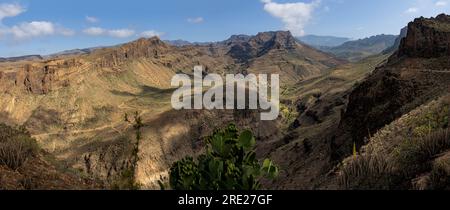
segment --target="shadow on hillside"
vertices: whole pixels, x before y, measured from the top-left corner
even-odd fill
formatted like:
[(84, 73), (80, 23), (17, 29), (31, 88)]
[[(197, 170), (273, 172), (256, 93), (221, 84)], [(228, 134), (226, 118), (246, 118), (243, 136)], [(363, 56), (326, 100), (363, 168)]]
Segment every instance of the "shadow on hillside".
[(146, 97), (153, 98), (157, 99), (167, 97), (171, 95), (175, 90), (176, 89), (162, 89), (154, 87), (148, 86), (140, 86), (141, 92), (137, 94), (132, 93), (123, 91), (120, 91), (114, 90), (110, 92), (114, 94), (115, 95), (121, 96), (140, 97)]

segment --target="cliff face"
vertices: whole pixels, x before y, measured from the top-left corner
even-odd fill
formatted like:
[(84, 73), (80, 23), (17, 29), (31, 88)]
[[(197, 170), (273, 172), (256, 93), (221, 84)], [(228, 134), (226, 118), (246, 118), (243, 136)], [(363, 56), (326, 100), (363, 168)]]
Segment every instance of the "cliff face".
[(450, 16), (442, 14), (434, 18), (429, 19), (423, 18), (419, 18), (412, 22), (408, 26), (408, 34), (405, 39), (402, 40), (400, 48), (398, 54), (400, 56), (417, 57), (430, 58), (435, 57), (446, 56), (450, 55)]
[(409, 24), (407, 36), (403, 39), (399, 49), (389, 60), (387, 64), (378, 68), (361, 84), (349, 95), (349, 103), (341, 121), (337, 135), (331, 139), (332, 160), (337, 160), (351, 153), (353, 144), (356, 143), (358, 147), (364, 145), (366, 140), (378, 130), (404, 114), (432, 99), (449, 92), (450, 88), (450, 65), (449, 60), (450, 50), (449, 45), (450, 35), (449, 31), (450, 25), (449, 16), (441, 15), (436, 18), (426, 19), (420, 18)]
[(82, 65), (81, 61), (74, 59), (68, 59), (66, 60), (51, 60), (35, 63), (28, 63), (21, 65), (14, 71), (10, 71), (0, 72), (0, 88), (5, 92), (11, 92), (15, 89), (21, 92), (25, 91), (25, 92), (39, 95), (46, 94), (55, 89), (68, 85), (64, 78), (59, 76), (60, 75), (72, 68), (76, 68)]
[(126, 61), (141, 58), (153, 58), (157, 59), (161, 54), (165, 53), (169, 50), (169, 46), (158, 38), (155, 37), (150, 39), (146, 39), (142, 38), (133, 42), (128, 43), (112, 49), (108, 49), (100, 50), (97, 54), (103, 54), (100, 59), (98, 59), (96, 66), (101, 68), (118, 66), (126, 62)]
[(268, 32), (260, 33), (255, 36), (232, 36), (229, 40), (225, 42), (230, 48), (227, 54), (236, 60), (240, 62), (246, 62), (257, 57), (260, 57), (272, 50), (278, 50), (283, 49), (288, 51), (291, 50), (295, 50), (298, 44), (295, 39), (290, 32), (284, 31), (277, 32)]

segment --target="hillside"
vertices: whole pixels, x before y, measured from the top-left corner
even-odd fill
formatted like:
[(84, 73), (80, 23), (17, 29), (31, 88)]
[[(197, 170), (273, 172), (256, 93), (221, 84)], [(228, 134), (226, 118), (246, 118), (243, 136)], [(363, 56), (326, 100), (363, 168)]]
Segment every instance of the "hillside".
[(39, 190), (88, 189), (98, 189), (102, 187), (101, 182), (85, 177), (78, 176), (75, 171), (71, 171), (55, 163), (53, 156), (40, 149), (35, 140), (31, 138), (29, 134), (22, 127), (16, 128), (11, 127), (4, 124), (0, 124), (0, 190)]
[(298, 40), (308, 45), (319, 48), (324, 47), (336, 47), (345, 43), (346, 42), (351, 41), (351, 39), (349, 38), (342, 37), (328, 36), (308, 35), (300, 37), (297, 37)]
[[(79, 171), (86, 176), (102, 180), (108, 188), (114, 188), (118, 179), (123, 183), (138, 182), (145, 188), (156, 188), (161, 175), (165, 175), (173, 162), (187, 155), (199, 152), (202, 144), (200, 137), (206, 135), (216, 128), (232, 122), (244, 128), (260, 129), (258, 136), (261, 141), (266, 141), (280, 135), (279, 122), (259, 122), (256, 113), (224, 111), (191, 111), (175, 112), (170, 105), (170, 97), (173, 91), (169, 85), (173, 74), (182, 72), (192, 74), (194, 65), (204, 65), (207, 71), (221, 74), (246, 72), (261, 73), (279, 73), (283, 85), (287, 86), (327, 72), (344, 62), (336, 59), (331, 56), (296, 42), (290, 33), (281, 31), (260, 33), (245, 40), (238, 39), (234, 36), (225, 41), (208, 45), (200, 45), (174, 46), (166, 43), (157, 38), (141, 39), (118, 46), (98, 49), (86, 53), (62, 55), (37, 62), (23, 61), (0, 63), (0, 115), (3, 122), (25, 126), (43, 149), (55, 156), (62, 165)], [(144, 138), (139, 144), (134, 140), (134, 132), (132, 126), (125, 122), (123, 117), (126, 113), (130, 115), (138, 110), (145, 125), (142, 131)], [(140, 149), (138, 155), (134, 153), (136, 146)]]
[[(447, 164), (448, 138), (444, 132), (448, 127), (448, 94), (450, 88), (449, 59), (445, 51), (439, 54), (415, 56), (398, 55), (407, 46), (405, 41), (413, 37), (426, 43), (416, 42), (416, 46), (430, 48), (428, 52), (435, 52), (430, 44), (449, 36), (439, 29), (422, 34), (426, 29), (418, 26), (423, 25), (423, 19), (417, 19), (409, 24), (407, 37), (403, 39), (399, 50), (391, 56), (385, 54), (370, 57), (358, 62), (341, 66), (327, 75), (306, 81), (287, 91), (290, 100), (284, 102), (289, 108), (282, 113), (296, 116), (291, 119), (285, 135), (277, 141), (261, 145), (260, 150), (264, 155), (268, 155), (281, 165), (280, 179), (266, 184), (272, 188), (279, 189), (439, 189), (445, 188)], [(393, 171), (391, 167), (398, 167), (397, 163), (416, 164), (419, 169), (412, 169), (407, 176), (398, 176), (398, 169)], [(450, 23), (442, 15), (437, 18), (425, 19), (441, 26)], [(430, 154), (417, 162), (412, 162), (415, 154)], [(395, 154), (406, 158), (405, 162), (387, 158)], [(396, 146), (410, 139), (416, 142), (410, 146)], [(371, 156), (368, 148), (376, 148), (379, 156)], [(361, 156), (354, 160), (352, 153), (354, 146)], [(432, 187), (437, 180), (441, 180), (438, 187)], [(415, 116), (405, 125), (403, 118), (410, 119)], [(410, 148), (412, 152), (412, 159), (408, 159)], [(418, 181), (424, 179), (426, 184), (419, 184)], [(385, 182), (387, 178), (398, 179)], [(422, 144), (425, 147), (415, 147)], [(394, 123), (394, 126), (385, 126)], [(418, 134), (426, 136), (413, 136)]]
[(349, 41), (339, 46), (333, 47), (321, 47), (320, 50), (330, 53), (334, 55), (339, 58), (348, 60), (352, 62), (360, 60), (367, 57), (381, 53), (385, 50), (393, 46), (397, 37), (393, 35), (379, 35), (366, 38), (353, 41)]
[(25, 55), (27, 56), (10, 57), (5, 57), (7, 58), (0, 57), (0, 62), (9, 62), (26, 61), (35, 61), (44, 59), (39, 55)]
[[(418, 144), (426, 144), (431, 137), (431, 143), (436, 141), (436, 150), (428, 151), (416, 151), (422, 153), (430, 152), (432, 157), (428, 157), (420, 163), (425, 165), (431, 160), (444, 153), (449, 149), (447, 145), (448, 137), (443, 134), (448, 127), (448, 96), (443, 96), (449, 93), (450, 87), (449, 57), (448, 40), (450, 34), (447, 29), (450, 24), (450, 18), (446, 15), (439, 15), (438, 17), (429, 19), (419, 18), (408, 25), (408, 34), (401, 42), (399, 50), (389, 60), (387, 64), (379, 68), (363, 83), (356, 88), (350, 96), (349, 104), (340, 124), (340, 130), (332, 141), (333, 153), (334, 160), (339, 159), (351, 153), (352, 144), (356, 143), (358, 149), (369, 143), (369, 147), (379, 147), (377, 142), (384, 141), (392, 147), (386, 152), (387, 156), (393, 148), (399, 148), (398, 144), (407, 140), (417, 138)], [(379, 140), (379, 136), (385, 134), (393, 125), (396, 130), (395, 135), (385, 139)], [(419, 173), (432, 169), (421, 169), (410, 173), (407, 178), (418, 178)], [(412, 115), (414, 120), (406, 125), (402, 125), (403, 120), (411, 118)], [(413, 183), (405, 183), (404, 188), (413, 188)], [(423, 104), (424, 107), (412, 112), (410, 112)], [(445, 129), (439, 134), (433, 132), (440, 132), (439, 129)], [(371, 138), (376, 132), (378, 137)], [(431, 136), (427, 135), (441, 135), (441, 137)], [(438, 139), (442, 139), (442, 142), (437, 143)], [(429, 104), (433, 100), (439, 101)], [(400, 155), (409, 155), (404, 154), (400, 151)], [(391, 126), (385, 126), (394, 122)], [(443, 158), (444, 164), (447, 159)]]
[[(167, 182), (168, 171), (173, 163), (187, 156), (195, 156), (203, 151), (205, 144), (204, 137), (210, 136), (213, 131), (230, 123), (236, 124), (238, 128), (252, 130), (256, 140), (256, 156), (261, 159), (268, 157), (281, 169), (276, 180), (262, 180), (263, 188), (275, 189), (446, 189), (448, 181), (448, 113), (450, 85), (450, 18), (446, 14), (434, 18), (419, 18), (410, 23), (400, 37), (383, 35), (345, 43), (335, 48), (348, 62), (303, 44), (286, 31), (261, 32), (255, 35), (235, 35), (221, 42), (197, 44), (163, 41), (156, 37), (139, 39), (125, 44), (86, 51), (69, 51), (39, 60), (14, 60), (0, 63), (0, 122), (12, 125), (23, 125), (20, 135), (37, 142), (39, 152), (33, 152), (28, 165), (20, 166), (16, 171), (1, 164), (0, 172), (8, 177), (5, 182), (8, 189), (29, 188), (23, 182), (27, 173), (36, 175), (34, 183), (41, 183), (35, 188), (64, 189), (80, 188), (133, 189), (158, 189), (160, 180)], [(281, 107), (279, 119), (272, 121), (260, 121), (259, 110), (173, 110), (169, 101), (174, 90), (170, 85), (171, 77), (179, 72), (191, 75), (195, 65), (203, 65), (206, 72), (219, 74), (254, 73), (281, 74)], [(35, 172), (43, 171), (57, 177), (51, 186)], [(138, 135), (130, 117), (136, 114), (142, 123)], [(8, 131), (14, 128), (4, 126)], [(9, 137), (5, 141), (17, 138)]]

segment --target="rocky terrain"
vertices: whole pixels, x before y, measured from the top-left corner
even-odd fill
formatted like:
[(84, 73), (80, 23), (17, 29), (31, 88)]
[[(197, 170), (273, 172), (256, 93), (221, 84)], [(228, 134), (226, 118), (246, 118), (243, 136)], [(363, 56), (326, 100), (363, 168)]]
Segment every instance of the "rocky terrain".
[[(408, 35), (403, 39), (398, 52), (389, 58), (389, 62), (375, 70), (373, 74), (363, 83), (354, 90), (350, 96), (349, 103), (347, 110), (343, 117), (341, 124), (341, 131), (349, 130), (353, 137), (345, 137), (346, 141), (355, 142), (360, 146), (363, 142), (365, 137), (368, 137), (382, 127), (412, 110), (416, 107), (449, 91), (449, 84), (450, 80), (448, 52), (445, 47), (450, 42), (441, 34), (446, 32), (445, 27), (450, 24), (447, 16), (442, 15), (434, 19), (427, 20), (421, 19), (417, 19), (408, 25)], [(432, 21), (437, 24), (442, 24), (443, 28), (434, 28), (434, 32), (429, 32), (426, 35), (421, 33), (431, 30), (423, 22)], [(440, 43), (439, 46), (431, 43)], [(438, 50), (444, 47), (444, 51)], [(424, 54), (416, 54), (421, 51)], [(338, 147), (342, 143), (337, 143)]]
[[(259, 138), (263, 141), (277, 138), (281, 133), (278, 120), (272, 123), (259, 123), (255, 113), (244, 113), (205, 111), (198, 112), (186, 111), (181, 113), (171, 110), (170, 97), (173, 91), (170, 86), (171, 77), (176, 73), (192, 74), (194, 65), (204, 65), (207, 71), (221, 74), (234, 73), (279, 73), (284, 86), (288, 86), (308, 78), (323, 74), (344, 62), (297, 42), (289, 32), (267, 32), (245, 37), (234, 36), (225, 41), (206, 45), (173, 46), (162, 41), (157, 38), (141, 39), (118, 46), (98, 49), (88, 53), (63, 55), (37, 62), (23, 61), (0, 63), (1, 96), (0, 104), (2, 121), (11, 124), (24, 125), (38, 141), (40, 146), (59, 160), (60, 167), (70, 170), (75, 169), (92, 178), (103, 180), (106, 186), (115, 187), (116, 183), (128, 178), (135, 180), (145, 188), (158, 188), (157, 181), (166, 174), (171, 163), (186, 155), (198, 152), (201, 148), (201, 136), (207, 135), (214, 129), (232, 122), (244, 127), (260, 130)], [(123, 117), (126, 113), (131, 115), (138, 110), (145, 124), (143, 131), (144, 139), (138, 144), (134, 139), (134, 131), (131, 125), (124, 122)], [(136, 145), (139, 149), (138, 155), (133, 152)]]
[[(267, 183), (271, 188), (282, 189), (445, 189), (448, 184), (448, 160), (446, 155), (449, 149), (448, 138), (445, 129), (448, 129), (448, 94), (450, 90), (449, 58), (445, 51), (437, 54), (431, 48), (427, 52), (431, 53), (418, 56), (402, 54), (406, 41), (428, 29), (420, 28), (425, 19), (420, 18), (409, 24), (407, 36), (401, 41), (400, 49), (392, 55), (381, 55), (358, 62), (363, 68), (359, 68), (353, 64), (347, 69), (343, 66), (334, 70), (331, 74), (305, 81), (298, 85), (302, 90), (289, 97), (299, 114), (289, 127), (285, 136), (277, 142), (267, 146), (264, 151), (280, 163), (284, 170), (279, 181)], [(447, 45), (442, 36), (449, 23), (446, 15), (441, 15), (436, 18), (425, 20), (441, 26), (434, 28), (435, 32), (428, 32), (426, 37), (416, 37), (415, 46), (429, 45), (419, 42), (432, 43), (440, 43), (439, 48)], [(406, 125), (403, 118), (410, 119)], [(288, 161), (284, 161), (286, 157), (293, 157)], [(412, 164), (415, 168), (404, 168)], [(334, 88), (326, 88), (328, 83)], [(415, 159), (416, 155), (423, 159)]]
[[(364, 43), (382, 43), (371, 45), (369, 52), (350, 63), (299, 42), (289, 32), (281, 31), (260, 33), (254, 36), (236, 35), (222, 42), (199, 44), (186, 43), (173, 45), (158, 38), (141, 39), (113, 47), (107, 47), (81, 53), (68, 53), (36, 61), (23, 60), (0, 62), (0, 122), (10, 125), (23, 125), (37, 142), (43, 153), (55, 158), (49, 163), (38, 157), (36, 166), (48, 168), (64, 180), (72, 180), (64, 188), (72, 188), (72, 182), (90, 188), (97, 186), (109, 189), (159, 189), (158, 180), (166, 180), (168, 169), (172, 163), (188, 155), (195, 155), (202, 151), (204, 143), (202, 139), (216, 129), (234, 122), (238, 127), (252, 130), (257, 138), (257, 154), (258, 158), (269, 157), (280, 167), (280, 175), (276, 180), (263, 182), (264, 187), (272, 189), (373, 189), (382, 187), (389, 188), (394, 183), (402, 189), (434, 189), (435, 180), (447, 172), (448, 149), (446, 144), (426, 160), (440, 166), (427, 165), (408, 174), (406, 182), (385, 182), (350, 183), (349, 179), (361, 177), (359, 166), (372, 163), (358, 158), (360, 165), (353, 165), (354, 157), (369, 157), (367, 151), (377, 150), (382, 151), (395, 162), (404, 163), (393, 154), (404, 138), (428, 138), (432, 134), (446, 137), (440, 129), (448, 129), (448, 96), (450, 80), (449, 67), (449, 16), (441, 15), (432, 19), (419, 18), (408, 25), (407, 34), (397, 41), (399, 49), (383, 51), (396, 43), (396, 37), (377, 37), (347, 45), (352, 46)], [(281, 115), (276, 121), (260, 121), (258, 111), (194, 110), (174, 111), (169, 104), (173, 90), (170, 83), (173, 74), (182, 73), (192, 75), (194, 65), (203, 65), (206, 72), (222, 75), (233, 73), (256, 73), (281, 74)], [(141, 139), (137, 140), (133, 124), (124, 120), (124, 115), (133, 116), (136, 111), (143, 122)], [(432, 113), (433, 126), (423, 128), (424, 113)], [(8, 188), (23, 188), (19, 180), (8, 179)], [(7, 174), (18, 173), (2, 166), (0, 174)], [(390, 165), (385, 174), (396, 174), (398, 170), (389, 170), (400, 165)], [(403, 123), (410, 115), (415, 119), (414, 123)], [(380, 177), (371, 168), (367, 174)], [(25, 166), (23, 170), (38, 170)], [(38, 188), (48, 188), (43, 184)]]

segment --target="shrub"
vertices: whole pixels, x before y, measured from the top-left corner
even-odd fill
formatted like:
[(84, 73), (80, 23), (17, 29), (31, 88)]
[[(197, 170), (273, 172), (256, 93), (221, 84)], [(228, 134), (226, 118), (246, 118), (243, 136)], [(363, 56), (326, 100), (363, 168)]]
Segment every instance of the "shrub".
[(37, 143), (23, 127), (20, 127), (16, 129), (0, 123), (0, 164), (4, 165), (14, 170), (20, 168), (28, 159), (33, 157), (37, 155), (38, 151), (38, 147)]
[(434, 131), (440, 129), (444, 129), (448, 128), (449, 122), (449, 105), (444, 105), (444, 106), (438, 109), (438, 111), (431, 112), (427, 113), (422, 117), (418, 119), (416, 123), (419, 124), (414, 128), (413, 132), (415, 136), (420, 137), (424, 137)]
[(422, 138), (417, 138), (410, 141), (405, 142), (401, 145), (396, 157), (399, 164), (399, 167), (403, 173), (407, 176), (411, 176), (415, 174), (421, 173), (427, 170), (431, 170), (431, 165), (430, 161), (435, 158), (435, 156), (445, 151), (446, 150), (450, 149), (450, 136), (449, 129), (441, 129), (432, 133)]
[(339, 181), (340, 185), (347, 189), (371, 190), (378, 189), (389, 189), (393, 178), (392, 173), (392, 168), (388, 161), (384, 158), (378, 155), (365, 155), (363, 156), (357, 156), (352, 160), (345, 166), (343, 168)]
[(278, 168), (274, 166), (271, 160), (267, 159), (261, 165), (256, 158), (256, 154), (253, 150), (256, 143), (255, 139), (250, 131), (245, 131), (239, 134), (235, 125), (229, 125), (227, 128), (215, 131), (212, 136), (206, 138), (207, 146), (205, 154), (199, 156), (196, 161), (193, 157), (187, 157), (173, 164), (170, 170), (169, 182), (172, 189), (179, 190), (255, 190), (260, 188), (260, 179), (265, 177), (274, 179), (278, 173)]

